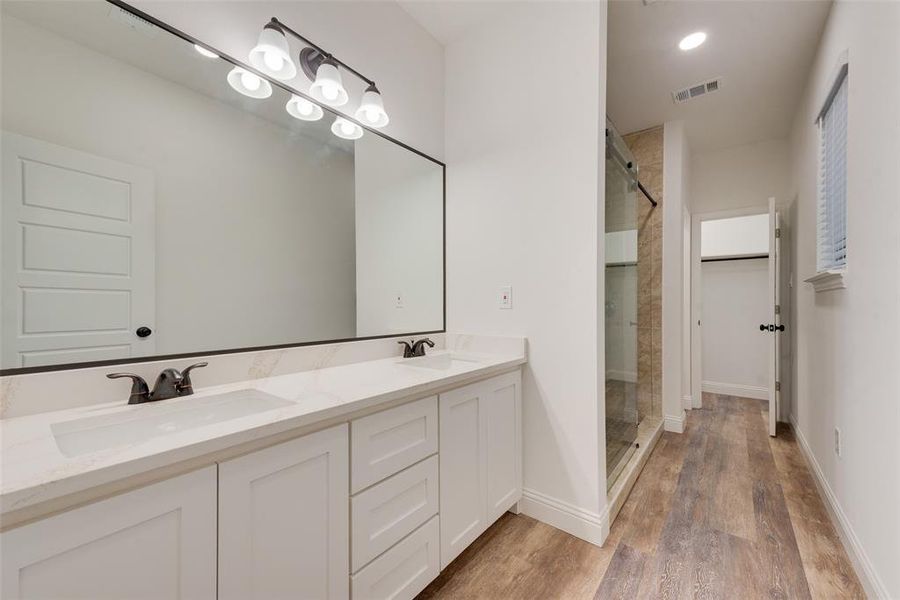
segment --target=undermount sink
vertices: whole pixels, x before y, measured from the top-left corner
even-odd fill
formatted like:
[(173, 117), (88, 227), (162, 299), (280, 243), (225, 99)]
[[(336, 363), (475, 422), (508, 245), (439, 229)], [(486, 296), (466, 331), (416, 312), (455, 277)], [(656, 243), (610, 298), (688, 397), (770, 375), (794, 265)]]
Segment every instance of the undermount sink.
[(186, 398), (166, 404), (165, 400), (152, 404), (146, 404), (111, 414), (93, 416), (52, 424), (51, 429), (58, 447), (65, 456), (76, 456), (132, 444), (138, 444), (157, 437), (290, 406), (293, 402), (253, 389), (247, 389), (199, 398)]
[(465, 367), (480, 362), (479, 360), (450, 353), (444, 354), (428, 355), (421, 357), (417, 357), (400, 360), (401, 364), (413, 367), (430, 369), (435, 370), (448, 370), (455, 367)]

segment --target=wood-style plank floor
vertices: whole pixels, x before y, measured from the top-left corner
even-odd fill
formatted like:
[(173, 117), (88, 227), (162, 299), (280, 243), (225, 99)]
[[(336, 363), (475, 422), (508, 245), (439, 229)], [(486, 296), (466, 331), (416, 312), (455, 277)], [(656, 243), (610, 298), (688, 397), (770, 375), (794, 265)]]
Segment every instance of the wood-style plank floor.
[(612, 527), (604, 547), (599, 548), (525, 516), (506, 514), (453, 562), (419, 597), (423, 598), (500, 599), (765, 598), (865, 598), (864, 592), (834, 529), (790, 427), (780, 428), (776, 439), (766, 435), (766, 404), (756, 400), (704, 393), (704, 408), (689, 412), (685, 435), (664, 433)]

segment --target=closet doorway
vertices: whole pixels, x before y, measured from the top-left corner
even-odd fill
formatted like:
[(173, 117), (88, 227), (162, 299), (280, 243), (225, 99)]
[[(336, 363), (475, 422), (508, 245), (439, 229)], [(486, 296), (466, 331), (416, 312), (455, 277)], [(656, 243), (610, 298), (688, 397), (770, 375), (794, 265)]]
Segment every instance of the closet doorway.
[[(768, 206), (723, 212), (696, 214), (692, 217), (691, 317), (691, 370), (692, 388), (711, 393), (759, 399), (768, 402), (769, 433), (774, 436), (788, 390), (789, 360), (787, 291), (782, 292), (791, 284), (786, 254), (787, 229), (773, 199), (769, 199)], [(694, 408), (702, 407), (702, 393), (693, 395)]]

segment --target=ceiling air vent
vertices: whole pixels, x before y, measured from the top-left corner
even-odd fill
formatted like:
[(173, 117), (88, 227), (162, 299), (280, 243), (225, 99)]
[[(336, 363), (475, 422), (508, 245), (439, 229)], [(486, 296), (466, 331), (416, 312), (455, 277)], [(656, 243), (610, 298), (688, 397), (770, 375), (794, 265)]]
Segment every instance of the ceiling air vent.
[(683, 89), (672, 92), (673, 99), (676, 104), (683, 103), (687, 101), (719, 90), (721, 86), (721, 78), (715, 78), (704, 82), (698, 83)]
[(126, 26), (135, 31), (142, 33), (151, 37), (155, 37), (158, 31), (155, 25), (149, 21), (140, 17), (117, 6), (112, 5), (107, 15), (112, 19)]

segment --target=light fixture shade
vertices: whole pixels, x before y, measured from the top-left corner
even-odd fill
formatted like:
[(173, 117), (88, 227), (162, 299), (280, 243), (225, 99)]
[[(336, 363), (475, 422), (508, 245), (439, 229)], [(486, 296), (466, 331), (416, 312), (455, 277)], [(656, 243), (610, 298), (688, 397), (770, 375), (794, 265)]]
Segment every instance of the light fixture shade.
[(364, 132), (362, 128), (357, 124), (342, 117), (337, 117), (331, 127), (331, 130), (333, 134), (344, 139), (353, 140), (361, 138)]
[(302, 97), (293, 94), (286, 105), (286, 110), (292, 117), (306, 121), (317, 121), (323, 117), (323, 109), (319, 106)]
[(356, 119), (374, 128), (380, 128), (386, 126), (389, 122), (389, 118), (383, 107), (383, 101), (379, 91), (374, 84), (370, 84), (363, 95), (361, 103), (355, 114)]
[(219, 55), (198, 44), (194, 43), (194, 48), (198, 53), (207, 58), (213, 58), (211, 59), (219, 58)]
[(316, 77), (310, 88), (310, 95), (325, 104), (334, 107), (341, 106), (347, 103), (349, 99), (348, 93), (343, 86), (341, 76), (336, 63), (332, 58), (327, 57), (319, 66), (316, 72)]
[(244, 95), (252, 98), (261, 99), (268, 98), (272, 93), (272, 88), (270, 83), (266, 80), (240, 67), (235, 67), (227, 74), (227, 80), (230, 86), (235, 90)]
[(251, 65), (263, 73), (280, 80), (291, 80), (297, 75), (297, 68), (290, 57), (290, 50), (288, 42), (281, 28), (274, 22), (270, 22), (264, 27), (258, 39), (258, 44), (249, 52), (249, 61)]

